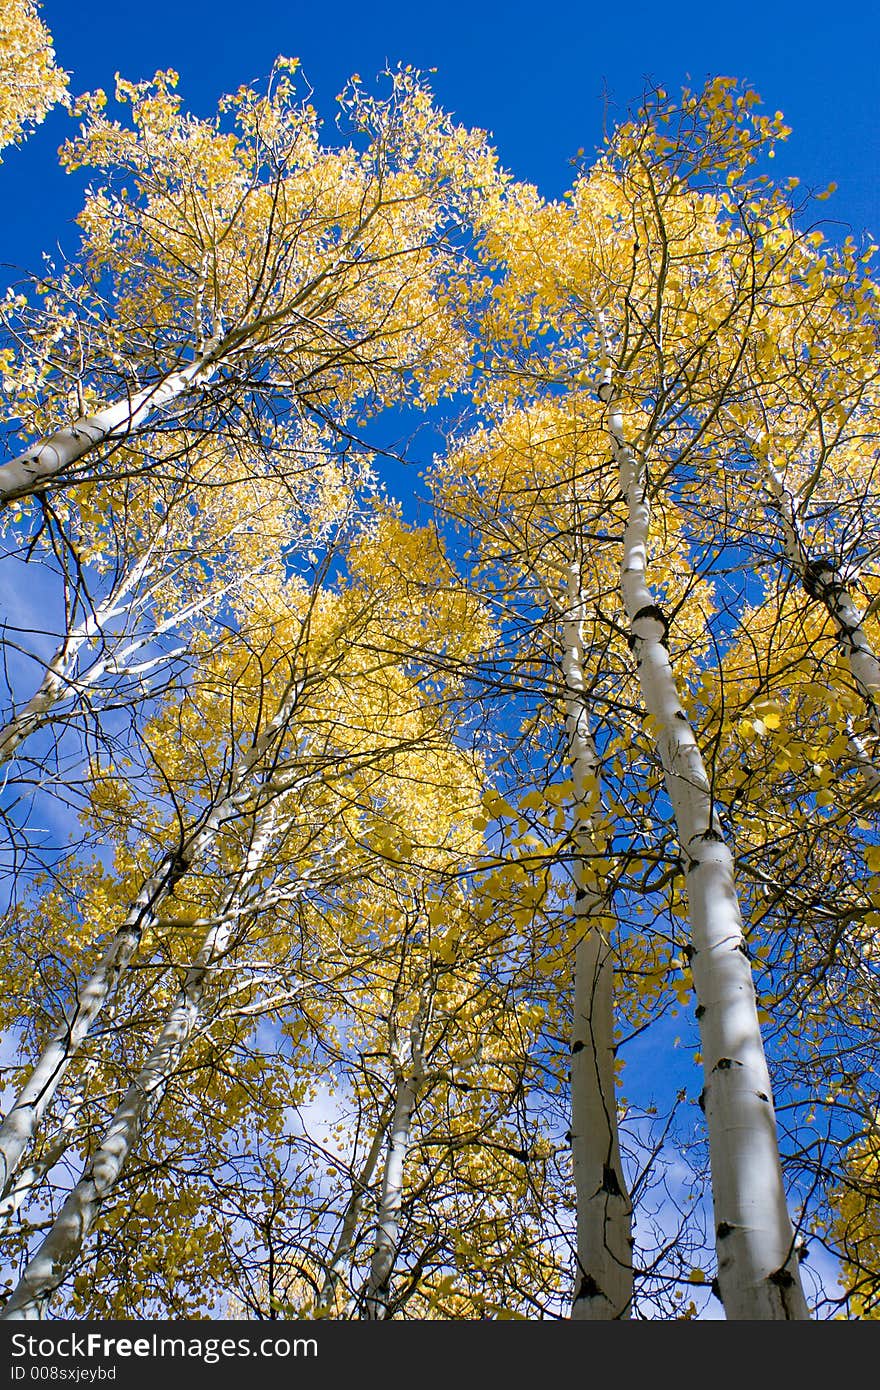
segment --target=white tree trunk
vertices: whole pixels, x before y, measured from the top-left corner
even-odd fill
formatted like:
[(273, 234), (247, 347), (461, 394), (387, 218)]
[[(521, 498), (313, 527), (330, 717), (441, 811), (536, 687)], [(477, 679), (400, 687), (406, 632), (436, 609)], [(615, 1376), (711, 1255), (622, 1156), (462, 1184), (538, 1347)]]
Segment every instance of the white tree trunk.
[(398, 1248), (406, 1159), (409, 1147), (413, 1113), (424, 1078), (423, 1057), (425, 1010), (424, 1004), (417, 1013), (410, 1028), (408, 1048), (402, 1050), (394, 1057), (395, 1073), (395, 1101), (388, 1132), (388, 1149), (383, 1174), (377, 1222), (377, 1231), (369, 1276), (363, 1290), (363, 1315), (366, 1319), (381, 1320), (390, 1317), (390, 1284)]
[(38, 442), (22, 454), (0, 466), (0, 506), (42, 490), (56, 477), (100, 445), (117, 443), (126, 439), (163, 407), (209, 380), (217, 368), (214, 344), (186, 367), (171, 372), (150, 386), (109, 404), (95, 414), (81, 417)]
[(8, 1194), (0, 1203), (0, 1219), (11, 1219), (40, 1184), (46, 1175), (64, 1155), (70, 1147), (75, 1137), (77, 1120), (85, 1100), (84, 1084), (74, 1095), (57, 1130), (48, 1139), (39, 1159), (17, 1173)]
[(239, 914), (235, 911), (236, 901), (256, 874), (269, 846), (275, 827), (274, 818), (269, 814), (250, 847), (242, 879), (227, 901), (224, 913), (207, 933), (193, 963), (188, 968), (176, 1002), (139, 1073), (129, 1087), (75, 1187), (68, 1196), (50, 1230), (28, 1264), (18, 1284), (0, 1315), (0, 1319), (31, 1320), (43, 1317), (50, 1300), (80, 1252), (106, 1198), (111, 1193), (136, 1142), (159, 1103), (185, 1051), (199, 1017), (204, 985), (212, 966), (226, 951)]
[(348, 1266), (355, 1234), (365, 1195), (372, 1181), (386, 1139), (387, 1120), (378, 1125), (370, 1149), (357, 1177), (353, 1179), (353, 1190), (344, 1212), (341, 1230), (332, 1251), (316, 1303), (316, 1308), (321, 1313), (326, 1313), (331, 1307), (344, 1270)]
[(166, 854), (155, 873), (146, 880), (120, 928), (108, 944), (95, 971), (78, 991), (75, 1005), (49, 1039), (24, 1087), (0, 1127), (0, 1200), (8, 1195), (20, 1160), (69, 1065), (122, 976), (139, 945), (143, 933), (155, 923), (158, 909), (174, 886), (213, 842), (223, 822), (239, 812), (241, 803), (249, 792), (248, 777), (272, 746), (294, 710), (301, 688), (300, 682), (291, 682), (275, 717), (233, 769), (228, 792), (216, 802), (200, 828), (172, 852)]
[(583, 667), (582, 604), (577, 567), (573, 565), (569, 590), (569, 606), (563, 622), (566, 722), (569, 760), (574, 786), (574, 808), (587, 814), (575, 821), (575, 914), (577, 923), (571, 1055), (571, 1139), (575, 1182), (578, 1267), (570, 1317), (577, 1320), (606, 1320), (629, 1318), (632, 1298), (631, 1206), (625, 1182), (619, 1148), (614, 1063), (614, 960), (609, 935), (611, 906), (608, 895), (599, 891), (595, 872), (590, 866), (597, 853), (590, 819), (599, 803), (599, 762), (589, 723)]
[(608, 428), (627, 508), (622, 567), (622, 590), (645, 707), (657, 724), (657, 745), (676, 822), (686, 880), (691, 933), (691, 965), (697, 1001), (705, 1083), (702, 1098), (709, 1136), (718, 1267), (717, 1286), (728, 1319), (795, 1320), (808, 1317), (784, 1190), (770, 1083), (761, 1036), (753, 981), (744, 941), (731, 852), (724, 839), (703, 761), (678, 695), (666, 643), (668, 624), (647, 582), (647, 548), (650, 514), (645, 465), (625, 441), (621, 408), (614, 395), (608, 366), (599, 393), (608, 406)]
[[(103, 602), (91, 613), (70, 629), (47, 665), (45, 673), (36, 691), (0, 728), (0, 764), (9, 760), (27, 737), (44, 725), (53, 706), (73, 689), (73, 674), (81, 648), (96, 637), (105, 640), (105, 627), (127, 612), (137, 587), (149, 573), (157, 545), (167, 530), (164, 522), (156, 540), (145, 549)], [(147, 642), (146, 636), (142, 641), (127, 644), (123, 652), (99, 658), (90, 670), (86, 681), (77, 680), (76, 688), (96, 682), (108, 667), (118, 668), (119, 662), (127, 663), (135, 652)]]
[[(29, 449), (0, 466), (0, 507), (46, 488), (59, 475), (99, 446), (123, 441), (151, 419), (157, 411), (209, 382), (223, 362), (228, 362), (238, 350), (290, 322), (296, 330), (307, 315), (303, 306), (338, 272), (350, 266), (363, 235), (384, 202), (381, 196), (370, 206), (365, 207), (358, 222), (337, 248), (337, 257), (298, 288), (287, 303), (277, 309), (218, 332), (197, 349), (193, 362), (168, 372), (151, 385), (103, 407), (93, 415), (83, 416), (32, 445)], [(338, 358), (338, 343), (332, 333), (326, 355), (332, 360)], [(318, 303), (313, 311), (319, 320), (324, 305)]]
[[(136, 659), (146, 646), (159, 640), (217, 600), (217, 595), (210, 593), (186, 605), (157, 624), (153, 630), (130, 638), (120, 634), (119, 645), (113, 647), (104, 626), (126, 613), (125, 594), (136, 577), (133, 570), (124, 582), (124, 589), (117, 588), (98, 609), (75, 626), (56, 650), (36, 691), (0, 728), (0, 765), (10, 760), (24, 741), (54, 719), (57, 705), (67, 698), (87, 695), (108, 675), (145, 679), (168, 662), (185, 654), (186, 648), (178, 647), (141, 660)], [(75, 670), (82, 647), (97, 637), (107, 649), (80, 673)], [(233, 586), (227, 585), (220, 596)]]
[[(762, 472), (770, 500), (770, 507), (782, 524), (784, 552), (791, 568), (809, 597), (822, 603), (834, 623), (838, 645), (849, 665), (855, 684), (865, 703), (871, 731), (875, 739), (880, 740), (880, 663), (865, 632), (863, 618), (852, 598), (843, 577), (832, 561), (824, 557), (813, 557), (799, 516), (797, 502), (785, 484), (784, 478), (770, 461), (767, 451), (759, 439), (746, 431), (745, 438)], [(880, 770), (876, 754), (872, 757), (862, 741), (848, 732), (851, 753), (873, 795), (880, 795)]]

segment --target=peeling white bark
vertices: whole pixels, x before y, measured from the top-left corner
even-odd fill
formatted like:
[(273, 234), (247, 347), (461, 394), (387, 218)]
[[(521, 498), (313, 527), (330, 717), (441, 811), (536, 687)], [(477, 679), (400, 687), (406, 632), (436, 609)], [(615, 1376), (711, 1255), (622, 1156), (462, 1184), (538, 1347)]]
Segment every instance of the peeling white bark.
[(793, 1231), (786, 1204), (769, 1076), (761, 1036), (753, 981), (744, 941), (731, 852), (723, 836), (702, 758), (678, 694), (666, 644), (668, 624), (647, 582), (647, 549), (650, 515), (645, 462), (626, 444), (621, 407), (614, 393), (609, 365), (598, 392), (608, 409), (608, 430), (627, 507), (621, 581), (644, 703), (657, 728), (656, 740), (677, 827), (686, 879), (691, 935), (690, 959), (697, 1001), (705, 1083), (702, 1098), (709, 1136), (718, 1267), (717, 1285), (728, 1319), (797, 1320), (809, 1317), (800, 1279)]
[(571, 1060), (571, 1140), (575, 1183), (578, 1267), (570, 1317), (576, 1320), (604, 1320), (629, 1318), (632, 1298), (631, 1205), (625, 1182), (619, 1148), (614, 1063), (614, 959), (607, 931), (612, 907), (607, 893), (600, 892), (590, 865), (598, 852), (590, 819), (599, 802), (599, 762), (589, 722), (583, 667), (582, 602), (577, 566), (572, 566), (563, 629), (563, 658), (568, 756), (574, 787), (574, 806), (590, 813), (575, 821), (575, 910), (578, 938), (575, 960)]

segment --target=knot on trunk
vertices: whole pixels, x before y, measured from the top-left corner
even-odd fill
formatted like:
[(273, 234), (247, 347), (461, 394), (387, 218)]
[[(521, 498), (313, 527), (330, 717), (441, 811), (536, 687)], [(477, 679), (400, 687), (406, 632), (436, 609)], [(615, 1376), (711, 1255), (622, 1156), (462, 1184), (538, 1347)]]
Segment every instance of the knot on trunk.
[(604, 1298), (605, 1294), (591, 1274), (584, 1274), (575, 1297), (575, 1302), (600, 1297)]
[(802, 577), (802, 586), (809, 597), (815, 599), (821, 598), (836, 587), (840, 587), (836, 580), (838, 566), (832, 558), (827, 556), (821, 556), (807, 562), (804, 566)]
[[(644, 637), (653, 637), (665, 645), (666, 639), (669, 629), (669, 623), (662, 610), (656, 603), (645, 606), (636, 612), (632, 619), (632, 624), (635, 638)], [(646, 622), (656, 624), (660, 629), (659, 634), (652, 631), (645, 633), (635, 633), (635, 625)]]
[(713, 1070), (721, 1071), (731, 1069), (734, 1067), (740, 1067), (744, 1064), (732, 1058), (723, 1057), (718, 1060)]
[(623, 1194), (615, 1169), (609, 1165), (603, 1165), (603, 1176), (601, 1190), (610, 1195), (617, 1196), (622, 1196)]

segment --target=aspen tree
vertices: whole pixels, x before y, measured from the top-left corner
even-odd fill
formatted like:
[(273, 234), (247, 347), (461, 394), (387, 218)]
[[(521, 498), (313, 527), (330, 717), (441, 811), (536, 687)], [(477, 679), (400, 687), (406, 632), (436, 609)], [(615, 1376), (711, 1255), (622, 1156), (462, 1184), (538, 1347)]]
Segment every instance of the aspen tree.
[(566, 690), (566, 727), (574, 792), (573, 813), (581, 818), (573, 833), (578, 852), (574, 871), (576, 920), (579, 928), (575, 955), (571, 1063), (572, 1153), (578, 1217), (578, 1284), (572, 1306), (572, 1318), (591, 1320), (628, 1317), (632, 1299), (632, 1244), (629, 1201), (619, 1148), (614, 1060), (614, 959), (612, 941), (613, 915), (605, 892), (591, 879), (590, 866), (599, 854), (590, 823), (601, 800), (599, 759), (589, 725), (583, 662), (583, 606), (578, 569), (573, 565), (566, 597), (569, 605), (563, 620), (563, 672)]
[(657, 744), (678, 829), (687, 885), (692, 944), (691, 965), (700, 1016), (705, 1081), (703, 1100), (710, 1140), (720, 1295), (728, 1318), (798, 1319), (808, 1315), (797, 1266), (794, 1235), (787, 1209), (778, 1150), (770, 1081), (765, 1060), (750, 965), (745, 953), (731, 852), (725, 841), (702, 759), (678, 695), (666, 645), (669, 623), (648, 584), (647, 565), (650, 514), (645, 465), (627, 443), (606, 342), (606, 368), (599, 394), (608, 406), (608, 428), (628, 508), (620, 579), (645, 706), (657, 729)]
[(251, 781), (256, 770), (267, 757), (271, 760), (279, 735), (284, 732), (301, 692), (301, 681), (292, 679), (275, 713), (247, 753), (233, 766), (228, 788), (222, 791), (201, 820), (166, 854), (140, 888), (123, 921), (104, 950), (96, 968), (77, 989), (75, 1003), (41, 1051), (28, 1078), (0, 1126), (0, 1157), (3, 1174), (3, 1196), (7, 1193), (22, 1156), (65, 1071), (110, 997), (138, 948), (144, 933), (152, 930), (163, 902), (181, 879), (211, 847), (222, 824), (239, 813), (253, 791)]
[[(414, 621), (404, 586), (387, 576), (398, 587), (383, 630), (370, 628), (377, 591), (339, 596), (325, 593), (303, 598), (301, 584), (285, 601), (285, 586), (279, 587), (274, 603), (294, 602), (284, 625), (272, 607), (271, 587), (248, 601), (252, 612), (240, 638), (228, 635), (229, 654), (213, 654), (214, 674), (203, 672), (204, 695), (196, 687), (182, 722), (209, 747), (199, 717), (199, 703), (221, 716), (230, 697), (247, 725), (252, 716), (247, 701), (257, 699), (257, 710), (269, 704), (265, 666), (281, 692), (280, 712), (225, 777), (234, 789), (218, 800), (195, 834), (193, 857), (178, 864), (177, 876), (154, 901), (148, 935), (160, 939), (165, 926), (157, 913), (173, 888), (179, 894), (192, 867), (204, 879), (233, 826), (247, 817), (257, 817), (254, 844), (264, 858), (283, 805), (308, 807), (305, 791), (311, 782), (326, 795), (326, 778), (339, 779), (338, 809), (344, 826), (347, 810), (380, 797), (382, 759), (390, 760), (386, 779), (412, 744), (416, 758), (429, 758), (440, 734), (420, 712), (416, 686), (407, 700), (407, 685), (381, 646)], [(113, 1195), (115, 1185), (156, 1104), (188, 1047), (198, 1019), (202, 991), (217, 958), (225, 953), (241, 910), (228, 903), (206, 917), (207, 933), (200, 953), (187, 965), (182, 992), (96, 1148), (94, 1160), (68, 1197), (42, 1248), (38, 1250), (5, 1316), (35, 1316), (65, 1276), (102, 1205)], [(55, 1043), (68, 1049), (38, 1097), (42, 1114), (86, 1032), (78, 1016)], [(321, 836), (329, 863), (337, 859), (349, 836), (358, 834), (357, 823), (338, 833), (332, 820)], [(117, 937), (111, 946), (115, 993), (134, 948), (124, 930), (122, 959)], [(315, 674), (305, 671), (285, 688), (281, 674), (299, 659), (316, 663)], [(323, 713), (318, 688), (324, 682), (336, 715), (331, 723)], [(391, 844), (377, 822), (374, 853), (392, 854)], [(256, 657), (260, 624), (277, 653)], [(278, 898), (258, 898), (250, 912), (277, 910)], [(91, 983), (97, 1009), (107, 1003), (109, 987), (98, 990), (95, 976)], [(300, 892), (310, 875), (303, 868), (294, 873), (292, 893)], [(165, 763), (165, 775), (173, 778), (172, 763), (187, 758), (186, 745)], [(451, 646), (474, 640), (463, 622)], [(358, 565), (365, 566), (372, 543), (368, 538), (361, 544)], [(341, 659), (334, 652), (341, 632), (347, 633), (347, 647)], [(8, 1119), (14, 1123), (29, 1098), (27, 1091)], [(475, 611), (469, 620), (480, 633), (479, 613)], [(419, 600), (423, 616), (431, 600), (423, 595)], [(111, 791), (107, 810), (112, 814), (116, 795)], [(170, 710), (163, 718), (181, 727)], [(43, 1071), (56, 1056), (42, 1058)]]
[(104, 1197), (110, 1192), (143, 1126), (147, 1123), (183, 1053), (197, 1021), (203, 987), (209, 970), (228, 948), (240, 894), (246, 893), (267, 850), (274, 828), (271, 812), (256, 832), (234, 891), (221, 910), (218, 922), (209, 929), (196, 956), (186, 972), (179, 995), (143, 1065), (119, 1105), (105, 1134), (51, 1227), (49, 1233), (29, 1263), (17, 1287), (3, 1308), (2, 1317), (9, 1319), (38, 1319), (79, 1253), (99, 1213)]
[[(0, 367), (18, 455), (0, 468), (0, 507), (10, 553), (59, 574), (61, 619), (34, 681), (19, 689), (19, 634), (6, 630), (11, 704), (0, 723), (11, 856), (20, 856), (2, 938), (3, 1016), (20, 1056), (37, 1055), (0, 1130), (7, 1263), (25, 1271), (2, 1316), (168, 1317), (589, 1318), (696, 1315), (704, 1264), (698, 1200), (711, 1187), (718, 1294), (730, 1319), (806, 1318), (809, 1242), (841, 1258), (842, 1295), (813, 1284), (815, 1313), (876, 1311), (876, 929), (880, 922), (880, 851), (875, 840), (880, 574), (876, 565), (877, 290), (853, 241), (831, 248), (762, 165), (787, 127), (728, 77), (674, 100), (655, 90), (554, 204), (499, 172), (481, 134), (455, 128), (409, 69), (393, 74), (389, 99), (370, 98), (355, 79), (340, 101), (352, 141), (326, 142), (284, 59), (263, 94), (243, 88), (206, 121), (185, 114), (171, 72), (117, 90), (132, 119), (116, 124), (93, 95), (64, 160), (97, 170), (82, 216), (83, 259), (6, 298)], [(412, 401), (426, 411), (467, 383), (474, 408), (433, 473), (434, 525), (411, 528), (379, 486), (361, 433), (383, 407)], [(688, 999), (695, 989), (704, 1114), (687, 1177), (652, 1214), (651, 1182), (676, 1173), (659, 1151), (683, 1140), (687, 1082), (654, 1123), (639, 1096), (684, 1071), (670, 1059), (647, 1077), (619, 1069)], [(75, 842), (30, 884), (38, 819), (54, 788), (82, 815)], [(652, 1217), (669, 1228), (650, 1251)]]
[[(448, 274), (467, 270), (445, 230), (463, 195), (496, 176), (479, 136), (455, 130), (411, 73), (396, 74), (388, 100), (369, 99), (355, 84), (344, 105), (364, 147), (322, 148), (314, 109), (295, 98), (292, 61), (279, 60), (266, 97), (243, 88), (223, 101), (215, 121), (198, 121), (182, 113), (174, 72), (158, 73), (153, 83), (118, 83), (117, 99), (131, 105), (132, 129), (105, 118), (102, 92), (83, 104), (83, 134), (67, 146), (67, 167), (95, 164), (110, 183), (89, 195), (81, 218), (84, 260), (93, 283), (113, 285), (110, 314), (67, 272), (41, 284), (46, 304), (36, 311), (17, 298), (9, 311), (9, 327), (19, 340), (23, 387), (16, 402), (22, 433), (41, 433), (20, 455), (0, 466), (0, 502), (7, 504), (60, 484), (107, 481), (150, 466), (151, 427), (166, 432), (185, 425), (208, 430), (273, 431), (251, 404), (251, 392), (293, 414), (329, 418), (337, 427), (406, 394), (428, 403), (460, 378), (469, 348), (443, 290)], [(63, 414), (71, 374), (80, 408), (71, 422), (40, 431), (41, 423)], [(282, 448), (271, 454), (271, 474), (282, 481), (288, 465)], [(6, 360), (7, 376), (15, 380), (15, 363)], [(28, 333), (40, 353), (28, 352)]]
[[(437, 465), (438, 500), (472, 529), (487, 571), (494, 552), (508, 574), (513, 604), (517, 586), (541, 607), (559, 634), (553, 654), (565, 730), (564, 774), (570, 788), (573, 943), (570, 1043), (571, 1142), (576, 1194), (577, 1254), (572, 1317), (588, 1319), (626, 1318), (631, 1311), (633, 1285), (631, 1211), (620, 1152), (615, 1081), (614, 1001), (615, 925), (612, 891), (602, 870), (606, 833), (600, 828), (602, 796), (601, 764), (591, 725), (591, 686), (609, 652), (591, 648), (599, 629), (592, 606), (612, 577), (603, 573), (602, 547), (592, 545), (605, 500), (585, 465), (566, 411), (539, 410), (508, 415), (493, 431), (460, 446), (453, 459)], [(538, 653), (525, 647), (516, 656), (525, 667)]]

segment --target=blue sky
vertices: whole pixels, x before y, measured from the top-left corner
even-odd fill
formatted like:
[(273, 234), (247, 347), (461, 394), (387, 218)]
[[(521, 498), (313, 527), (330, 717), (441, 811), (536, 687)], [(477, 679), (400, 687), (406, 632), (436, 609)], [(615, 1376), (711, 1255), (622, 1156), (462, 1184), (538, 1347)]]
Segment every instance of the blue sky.
[[(814, 0), (742, 0), (734, 6), (714, 6), (704, 0), (602, 6), (565, 0), (472, 3), (454, 0), (436, 6), (405, 0), (342, 1), (322, 7), (303, 0), (144, 0), (140, 5), (118, 0), (43, 0), (43, 17), (55, 36), (58, 62), (72, 73), (72, 91), (112, 87), (116, 70), (133, 81), (168, 66), (178, 69), (185, 103), (202, 115), (210, 111), (221, 93), (266, 75), (277, 53), (299, 57), (321, 113), (333, 120), (335, 95), (353, 71), (367, 83), (389, 62), (439, 69), (432, 77), (440, 103), (466, 123), (492, 131), (505, 165), (552, 197), (563, 192), (573, 174), (568, 161), (581, 146), (589, 152), (601, 139), (606, 99), (611, 122), (639, 97), (647, 78), (671, 90), (722, 72), (750, 79), (771, 110), (782, 109), (794, 133), (776, 167), (779, 175), (797, 174), (805, 186), (838, 182), (838, 193), (821, 211), (857, 234), (867, 230), (880, 241), (879, 142), (876, 114), (880, 92), (880, 21), (863, 2), (835, 10)], [(55, 152), (70, 122), (56, 112), (22, 149), (7, 151), (0, 174), (5, 214), (0, 221), (0, 261), (38, 270), (41, 251), (74, 250), (78, 184), (55, 169)]]

